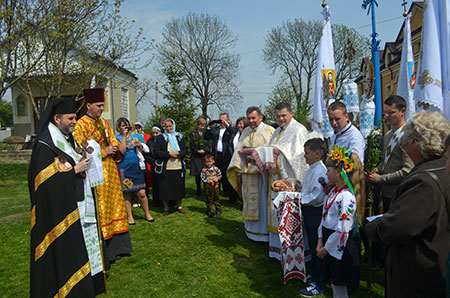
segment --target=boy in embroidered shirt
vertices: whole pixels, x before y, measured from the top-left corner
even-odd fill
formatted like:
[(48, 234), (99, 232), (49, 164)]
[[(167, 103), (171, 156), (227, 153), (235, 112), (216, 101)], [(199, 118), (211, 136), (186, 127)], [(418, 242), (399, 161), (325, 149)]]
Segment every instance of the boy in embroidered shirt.
[[(309, 265), (310, 278), (308, 278), (309, 286), (309, 291), (324, 295), (326, 287), (326, 283), (322, 275), (320, 268), (320, 260), (317, 255), (316, 249), (318, 238), (318, 233), (317, 229), (320, 223), (322, 215), (322, 207), (326, 199), (326, 195), (323, 191), (323, 186), (317, 181), (322, 177), (327, 181), (326, 175), (327, 169), (323, 162), (328, 151), (325, 142), (319, 138), (313, 138), (304, 143), (304, 157), (309, 167), (302, 182), (301, 201), (301, 206), (305, 229), (310, 249), (311, 257), (311, 261)], [(302, 296), (307, 289), (302, 289), (301, 292)]]
[[(215, 215), (220, 218), (222, 211), (221, 204), (219, 198), (219, 181), (221, 180), (222, 176), (220, 169), (214, 165), (215, 162), (214, 155), (208, 153), (205, 157), (205, 166), (202, 170), (200, 175), (201, 179), (204, 183), (205, 192), (206, 196), (206, 203), (208, 210), (208, 216), (212, 217)], [(213, 203), (216, 209), (214, 213)]]

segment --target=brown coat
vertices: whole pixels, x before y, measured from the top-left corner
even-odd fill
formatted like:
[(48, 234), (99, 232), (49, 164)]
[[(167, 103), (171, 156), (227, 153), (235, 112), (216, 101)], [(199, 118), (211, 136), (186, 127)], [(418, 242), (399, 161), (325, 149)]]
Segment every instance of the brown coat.
[(446, 193), (450, 194), (450, 179), (444, 171), (445, 158), (440, 158), (419, 163), (403, 180), (393, 198), (390, 209), (380, 218), (366, 225), (364, 231), (368, 237), (376, 241), (381, 241), (387, 245), (386, 262), (386, 297), (398, 298), (405, 297), (445, 297), (446, 262), (450, 249), (450, 224), (444, 196), (436, 182), (424, 171), (439, 168), (433, 172), (439, 177), (442, 186)]
[[(391, 156), (387, 162), (384, 159), (384, 151), (383, 154), (383, 160), (377, 167), (379, 174), (376, 179), (376, 183), (381, 185), (382, 193), (385, 197), (392, 198), (396, 190), (402, 181), (405, 176), (409, 173), (414, 166), (413, 162), (411, 160), (405, 151), (401, 149), (400, 145), (398, 143), (393, 149)], [(385, 151), (395, 131), (391, 130), (386, 133), (384, 137), (384, 141)]]

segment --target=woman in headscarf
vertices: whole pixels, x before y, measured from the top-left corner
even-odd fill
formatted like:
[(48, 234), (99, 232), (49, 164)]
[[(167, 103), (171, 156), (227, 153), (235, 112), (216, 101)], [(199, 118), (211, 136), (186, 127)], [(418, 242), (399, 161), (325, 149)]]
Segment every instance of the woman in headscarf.
[(155, 158), (155, 173), (158, 177), (158, 199), (163, 201), (164, 210), (163, 215), (166, 216), (169, 214), (169, 200), (176, 200), (177, 209), (179, 213), (184, 214), (185, 212), (182, 206), (182, 200), (185, 195), (185, 177), (186, 169), (184, 161), (187, 151), (185, 140), (182, 134), (176, 132), (176, 125), (174, 119), (166, 119), (165, 124), (165, 129), (164, 133), (156, 137), (153, 147), (153, 155)]
[(133, 217), (132, 210), (131, 196), (134, 192), (142, 208), (145, 214), (146, 220), (150, 222), (154, 222), (154, 220), (150, 214), (148, 206), (148, 200), (145, 191), (146, 188), (144, 175), (140, 167), (137, 152), (143, 152), (143, 147), (136, 134), (131, 134), (132, 129), (129, 120), (122, 117), (117, 120), (116, 125), (116, 129), (120, 134), (116, 137), (119, 142), (126, 142), (126, 150), (122, 153), (122, 159), (117, 164), (122, 185), (129, 226), (130, 225), (135, 225), (135, 221)]

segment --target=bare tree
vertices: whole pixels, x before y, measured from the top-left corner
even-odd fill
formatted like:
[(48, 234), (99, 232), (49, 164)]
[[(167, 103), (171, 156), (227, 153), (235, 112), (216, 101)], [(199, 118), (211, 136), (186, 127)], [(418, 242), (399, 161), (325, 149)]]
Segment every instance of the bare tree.
[(150, 102), (151, 104), (150, 97), (150, 91), (154, 89), (153, 85), (154, 85), (153, 81), (149, 78), (146, 77), (136, 83), (136, 89), (135, 87), (136, 93), (136, 99), (135, 104), (136, 106), (140, 103)]
[(312, 86), (318, 53), (317, 50), (320, 40), (321, 24), (319, 21), (312, 21), (306, 22), (303, 20), (295, 19), (294, 21), (288, 20), (278, 27), (272, 28), (265, 38), (266, 44), (263, 50), (263, 57), (265, 62), (274, 73), (278, 71), (289, 80), (289, 84), (295, 95), (297, 105), (301, 105), (302, 100), (309, 98)]
[[(132, 23), (120, 16), (120, 7), (121, 1), (110, 2), (106, 0), (99, 1), (93, 0), (84, 0), (78, 1), (62, 0), (56, 1), (34, 0), (34, 2), (42, 3), (40, 11), (49, 18), (45, 26), (40, 26), (35, 35), (30, 35), (23, 39), (25, 55), (20, 56), (19, 63), (24, 68), (36, 59), (34, 54), (36, 47), (45, 49), (44, 54), (33, 71), (16, 83), (32, 100), (37, 94), (44, 97), (46, 103), (48, 99), (57, 96), (62, 96), (65, 91), (81, 96), (82, 89), (93, 85), (101, 87), (105, 87), (108, 78), (112, 78), (126, 67), (132, 70), (138, 69), (139, 65), (147, 66), (151, 61), (147, 60), (140, 64), (140, 58), (144, 52), (151, 48), (151, 41), (144, 40), (142, 28), (135, 34), (131, 33)], [(36, 115), (39, 117), (39, 109), (36, 102), (31, 100)]]
[(276, 105), (281, 102), (289, 103), (294, 109), (296, 103), (295, 100), (295, 95), (292, 88), (286, 80), (280, 80), (273, 88), (272, 92), (269, 96), (267, 101), (263, 108), (263, 113), (268, 121), (274, 122), (276, 121), (275, 108)]
[[(318, 48), (320, 42), (322, 23), (318, 21), (307, 21), (295, 19), (294, 21), (288, 20), (278, 27), (273, 28), (266, 36), (266, 44), (263, 50), (263, 57), (265, 62), (274, 73), (280, 72), (282, 77), (286, 77), (295, 95), (297, 106), (303, 106), (301, 102), (309, 99), (313, 85), (317, 66)], [(343, 25), (332, 25), (335, 63), (336, 72), (337, 98), (341, 97), (342, 89), (342, 81), (350, 75), (350, 70), (349, 61), (345, 55), (347, 44), (347, 40), (350, 38), (356, 50), (352, 62), (352, 76), (355, 77), (359, 70), (357, 65), (361, 59), (368, 54), (368, 39), (354, 30)]]
[(6, 0), (0, 2), (0, 100), (7, 90), (23, 77), (35, 68), (45, 52), (45, 48), (34, 48), (33, 57), (27, 65), (20, 65), (19, 61), (26, 53), (24, 46), (24, 40), (30, 36), (35, 35), (39, 29), (47, 24), (48, 19), (46, 15), (42, 13), (42, 3), (35, 1), (33, 2), (25, 0)]
[(242, 99), (238, 89), (238, 82), (239, 55), (229, 52), (235, 45), (237, 39), (228, 28), (226, 24), (217, 16), (212, 16), (205, 14), (188, 13), (186, 16), (172, 20), (167, 23), (163, 32), (163, 39), (157, 47), (159, 64), (163, 67), (167, 65), (175, 65), (182, 73), (183, 79), (187, 80), (194, 90), (194, 95), (199, 101), (202, 113), (206, 118), (209, 106), (215, 106), (220, 110), (235, 107), (240, 104)]
[[(352, 28), (349, 28), (341, 24), (332, 24), (332, 28), (336, 77), (336, 94), (338, 99), (342, 97), (343, 80), (350, 77), (354, 78), (358, 76), (360, 72), (359, 69), (361, 61), (363, 58), (368, 56), (370, 52), (370, 47), (369, 38), (362, 35)], [(350, 59), (349, 58), (349, 45), (348, 40), (350, 40), (353, 48)]]

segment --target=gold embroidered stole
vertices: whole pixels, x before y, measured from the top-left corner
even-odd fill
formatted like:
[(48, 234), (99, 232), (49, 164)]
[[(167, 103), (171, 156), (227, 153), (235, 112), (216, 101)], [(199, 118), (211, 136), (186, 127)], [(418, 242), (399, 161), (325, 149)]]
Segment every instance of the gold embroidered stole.
[(259, 220), (259, 181), (260, 175), (255, 173), (255, 174), (242, 174), (243, 190), (243, 215), (244, 219), (249, 220)]

